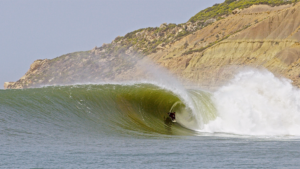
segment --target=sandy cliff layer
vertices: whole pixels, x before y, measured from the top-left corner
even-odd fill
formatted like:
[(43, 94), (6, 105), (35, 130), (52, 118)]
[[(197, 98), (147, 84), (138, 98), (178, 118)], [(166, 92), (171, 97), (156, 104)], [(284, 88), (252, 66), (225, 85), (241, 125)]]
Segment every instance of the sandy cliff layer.
[[(199, 30), (195, 28), (193, 32), (177, 41), (173, 41), (167, 44), (157, 46), (155, 52), (146, 56), (156, 63), (168, 69), (184, 81), (189, 81), (199, 85), (209, 87), (221, 84), (232, 76), (231, 75), (245, 66), (266, 68), (278, 75), (291, 79), (296, 86), (300, 86), (300, 71), (299, 67), (300, 61), (300, 3), (293, 5), (287, 5), (276, 7), (271, 7), (264, 5), (253, 6), (242, 11), (238, 10), (224, 19), (215, 22)], [(85, 53), (70, 54), (51, 60), (39, 60), (34, 62), (31, 66), (29, 71), (17, 82), (5, 83), (5, 88), (24, 88), (37, 86), (40, 84), (58, 84), (59, 77), (63, 77), (62, 72), (65, 72), (64, 81), (68, 83), (76, 82), (76, 79), (85, 78), (90, 81), (103, 79), (107, 80), (119, 77), (128, 78), (137, 72), (133, 65), (124, 65), (121, 56), (109, 57), (101, 55), (101, 51), (105, 51), (105, 46), (98, 50), (96, 49)], [(85, 71), (94, 76), (87, 77), (77, 77), (78, 73)], [(133, 52), (134, 48), (126, 49), (125, 55), (138, 55)], [(183, 29), (188, 27), (182, 25)], [(101, 77), (97, 76), (101, 73)]]
[[(246, 65), (253, 67), (264, 67), (277, 74), (293, 80), (295, 85), (300, 86), (299, 76), (300, 72), (299, 66), (300, 60), (300, 4), (293, 6), (286, 6), (287, 8), (276, 10), (270, 10), (252, 13), (240, 13), (216, 22), (211, 25), (188, 36), (177, 42), (173, 45), (163, 50), (149, 56), (149, 57), (169, 69), (180, 77), (204, 85), (210, 86), (216, 84), (216, 85), (229, 78), (237, 70)], [(200, 49), (209, 46), (209, 47), (201, 51)], [(188, 45), (185, 49), (183, 46), (187, 43)]]

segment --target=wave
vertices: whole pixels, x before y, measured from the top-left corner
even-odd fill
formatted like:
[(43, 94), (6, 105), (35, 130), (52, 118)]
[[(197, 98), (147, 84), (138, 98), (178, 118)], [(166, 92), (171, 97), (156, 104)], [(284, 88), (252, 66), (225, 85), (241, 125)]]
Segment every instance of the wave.
[[(189, 99), (183, 99), (193, 91), (177, 90), (172, 91), (163, 86), (159, 86), (147, 83), (134, 83), (130, 84), (97, 84), (65, 86), (50, 86), (41, 88), (18, 90), (7, 90), (1, 91), (1, 107), (0, 111), (3, 117), (7, 117), (3, 121), (22, 121), (25, 123), (17, 125), (29, 126), (28, 124), (36, 126), (31, 128), (17, 128), (25, 132), (32, 131), (32, 128), (41, 128), (40, 125), (49, 124), (45, 127), (46, 133), (49, 126), (60, 126), (59, 130), (67, 128), (73, 130), (76, 128), (97, 128), (103, 132), (119, 132), (136, 131), (142, 133), (153, 133), (177, 135), (186, 135), (195, 134), (195, 130), (198, 129), (201, 123), (200, 119), (195, 112), (195, 108)], [(177, 123), (173, 123), (168, 116), (169, 111), (175, 111)], [(198, 91), (193, 94), (197, 95)]]
[[(54, 134), (58, 131), (76, 133), (86, 133), (87, 131), (95, 133), (116, 134), (133, 133), (144, 134), (191, 135), (204, 135), (208, 133), (219, 134), (221, 133), (258, 136), (300, 136), (300, 92), (298, 88), (293, 87), (290, 80), (276, 77), (271, 73), (265, 70), (248, 70), (239, 73), (227, 84), (212, 92), (196, 89), (185, 89), (176, 84), (172, 85), (146, 81), (142, 82), (86, 84), (67, 86), (50, 86), (41, 88), (18, 90), (0, 90), (0, 103), (1, 122), (4, 133), (9, 134), (29, 133)], [(175, 110), (177, 123), (172, 122), (167, 113)]]

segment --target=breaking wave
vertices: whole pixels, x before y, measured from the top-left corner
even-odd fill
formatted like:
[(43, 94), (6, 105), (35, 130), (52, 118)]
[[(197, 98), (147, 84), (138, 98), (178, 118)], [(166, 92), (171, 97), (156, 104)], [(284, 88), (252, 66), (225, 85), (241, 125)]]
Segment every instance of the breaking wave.
[(273, 135), (277, 136), (292, 135), (300, 136), (300, 90), (297, 88), (292, 86), (291, 81), (287, 79), (275, 77), (272, 73), (265, 70), (261, 71), (255, 70), (249, 70), (237, 74), (229, 83), (213, 93), (212, 99), (217, 110), (217, 117), (215, 120), (211, 121), (205, 125), (202, 131), (211, 132), (233, 133), (243, 135)]
[[(90, 132), (113, 134), (125, 134), (123, 133), (182, 135), (200, 135), (210, 133), (216, 134), (220, 133), (259, 136), (300, 136), (300, 90), (292, 85), (290, 80), (276, 77), (268, 71), (254, 70), (248, 70), (239, 73), (228, 83), (214, 92), (205, 91), (200, 89), (186, 89), (179, 87), (150, 82), (142, 82), (111, 84), (87, 84), (68, 86), (50, 86), (41, 88), (18, 90), (0, 90), (0, 109), (2, 128), (2, 134), (43, 133), (54, 134), (59, 131), (83, 133)], [(166, 113), (175, 110), (177, 123), (173, 123)]]

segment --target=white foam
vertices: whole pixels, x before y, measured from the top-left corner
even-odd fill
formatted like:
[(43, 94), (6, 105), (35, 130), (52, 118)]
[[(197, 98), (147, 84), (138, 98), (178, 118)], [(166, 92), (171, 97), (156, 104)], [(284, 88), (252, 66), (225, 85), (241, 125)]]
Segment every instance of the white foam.
[(272, 73), (265, 70), (248, 70), (237, 74), (227, 85), (222, 87), (214, 93), (212, 98), (217, 110), (218, 117), (214, 120), (204, 125), (203, 132), (217, 132), (238, 134), (245, 135), (276, 136), (293, 135), (300, 136), (300, 90), (292, 85), (290, 80), (283, 78), (277, 78)]

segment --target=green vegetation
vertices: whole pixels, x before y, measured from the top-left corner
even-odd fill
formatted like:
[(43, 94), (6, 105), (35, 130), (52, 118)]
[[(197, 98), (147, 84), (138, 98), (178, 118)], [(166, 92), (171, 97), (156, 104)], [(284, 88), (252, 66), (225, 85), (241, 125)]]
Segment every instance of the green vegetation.
[(136, 33), (143, 31), (145, 29), (139, 29), (137, 30), (136, 30), (132, 32), (126, 34), (125, 37), (126, 38), (130, 39), (134, 37)]
[(189, 34), (189, 32), (185, 30), (184, 30), (180, 32), (179, 32), (177, 36), (176, 35), (176, 39), (178, 39), (185, 36)]
[(225, 0), (225, 2), (220, 4), (216, 4), (211, 7), (205, 9), (201, 11), (191, 18), (190, 19), (189, 21), (194, 22), (199, 21), (197, 20), (202, 20), (204, 21), (211, 18), (221, 19), (222, 16), (225, 15), (231, 14), (233, 10), (238, 8), (241, 9), (247, 8), (253, 5), (262, 4), (266, 4), (272, 6), (277, 6), (281, 5), (288, 4), (296, 3), (298, 0), (251, 0), (238, 0), (240, 1), (232, 0)]
[[(120, 45), (121, 46), (116, 46), (109, 44), (105, 47), (106, 51), (105, 54), (108, 55), (116, 55), (120, 54), (128, 49), (133, 46), (135, 51), (136, 50), (141, 50), (143, 54), (147, 55), (156, 52), (156, 47), (161, 44), (164, 43), (170, 43), (172, 38), (175, 39), (179, 39), (184, 36), (188, 34), (189, 34), (185, 29), (176, 36), (172, 30), (179, 25), (177, 25), (173, 23), (168, 24), (163, 24), (165, 25), (159, 28), (157, 27), (150, 27), (141, 29), (128, 33), (123, 37), (122, 36), (118, 36), (114, 41), (114, 43), (119, 43)], [(148, 38), (144, 35), (154, 38), (152, 40), (146, 39)], [(144, 34), (142, 35), (137, 33), (144, 32)]]

